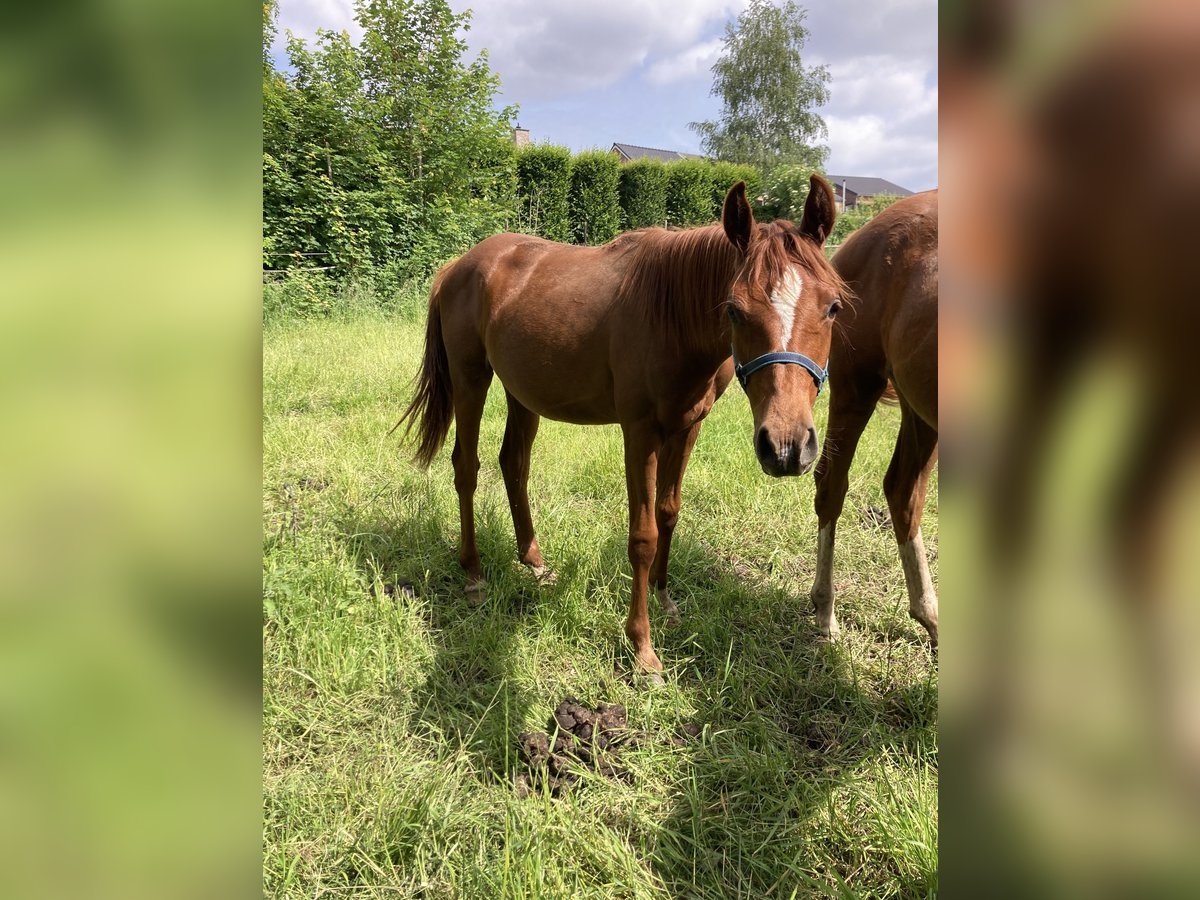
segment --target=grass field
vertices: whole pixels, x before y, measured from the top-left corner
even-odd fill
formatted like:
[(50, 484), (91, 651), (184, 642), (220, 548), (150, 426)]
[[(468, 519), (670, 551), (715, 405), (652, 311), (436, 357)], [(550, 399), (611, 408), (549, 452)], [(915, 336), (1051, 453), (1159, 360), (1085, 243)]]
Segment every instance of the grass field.
[[(835, 579), (844, 638), (837, 646), (818, 642), (808, 597), (816, 544), (812, 478), (770, 480), (753, 459), (750, 409), (736, 385), (719, 401), (701, 434), (684, 483), (684, 505), (671, 556), (671, 583), (683, 623), (668, 631), (652, 606), (653, 641), (668, 671), (666, 687), (647, 689), (625, 675), (631, 659), (622, 628), (628, 601), (627, 517), (619, 430), (544, 422), (534, 449), (530, 493), (539, 541), (559, 581), (543, 588), (518, 563), (497, 456), (504, 425), (504, 397), (495, 381), (483, 422), (477, 516), (489, 598), (480, 608), (466, 601), (456, 554), (457, 510), (447, 445), (427, 474), (412, 467), (398, 434), (385, 437), (406, 403), (421, 349), (423, 322), (368, 315), (341, 321), (270, 322), (264, 337), (264, 893), (274, 897), (348, 896), (510, 898), (722, 897), (923, 897), (937, 894), (937, 670), (919, 626), (909, 618), (893, 536), (864, 511), (885, 506), (881, 485), (898, 424), (898, 411), (881, 407), (860, 445), (840, 532)], [(634, 774), (630, 784), (590, 776), (565, 796), (517, 798), (517, 733), (545, 728), (552, 709), (566, 696), (624, 705), (641, 740), (620, 759)], [(937, 475), (928, 499), (924, 530), (937, 577)], [(699, 736), (672, 741), (687, 723), (703, 726)], [(411, 581), (413, 594), (384, 588)]]

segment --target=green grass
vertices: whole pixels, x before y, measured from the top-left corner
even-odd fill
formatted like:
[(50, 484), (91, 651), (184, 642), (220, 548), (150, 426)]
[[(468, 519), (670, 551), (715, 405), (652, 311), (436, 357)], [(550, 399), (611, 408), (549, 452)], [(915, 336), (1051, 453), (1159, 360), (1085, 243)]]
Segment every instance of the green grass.
[[(421, 350), (423, 323), (370, 316), (341, 321), (271, 322), (264, 336), (264, 891), (274, 897), (481, 897), (919, 897), (937, 892), (937, 671), (919, 626), (910, 620), (892, 532), (867, 526), (860, 510), (885, 505), (881, 484), (899, 421), (895, 409), (881, 409), (862, 440), (840, 529), (835, 579), (844, 638), (837, 646), (819, 643), (807, 596), (817, 542), (811, 479), (769, 480), (753, 459), (749, 406), (735, 386), (719, 401), (702, 432), (684, 483), (684, 505), (672, 552), (671, 584), (684, 621), (670, 631), (652, 610), (653, 639), (669, 675), (665, 687), (649, 690), (622, 677), (631, 657), (622, 631), (630, 580), (625, 546), (627, 517), (619, 430), (544, 422), (534, 449), (530, 494), (541, 547), (560, 580), (541, 588), (518, 563), (497, 456), (504, 424), (504, 395), (495, 381), (483, 422), (477, 520), (490, 599), (479, 609), (466, 602), (456, 556), (457, 510), (447, 446), (427, 474), (414, 469), (392, 428), (406, 402)], [(589, 777), (567, 797), (517, 799), (512, 788), (518, 732), (543, 728), (555, 704), (565, 696), (625, 704), (644, 741), (621, 758), (636, 776), (629, 785)], [(936, 475), (924, 517), (927, 548), (938, 547)], [(679, 748), (669, 740), (686, 721), (704, 725), (703, 734)], [(401, 578), (416, 585), (416, 598), (371, 589)]]

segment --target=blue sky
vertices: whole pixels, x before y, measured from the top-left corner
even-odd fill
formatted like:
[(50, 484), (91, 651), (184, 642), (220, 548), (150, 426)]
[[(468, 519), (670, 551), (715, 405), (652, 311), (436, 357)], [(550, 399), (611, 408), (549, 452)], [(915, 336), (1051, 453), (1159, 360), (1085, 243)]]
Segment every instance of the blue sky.
[[(708, 94), (712, 84), (710, 68), (719, 54), (725, 25), (747, 4), (738, 0), (450, 0), (455, 11), (474, 9), (473, 23), (466, 37), (474, 53), (487, 47), (491, 67), (501, 76), (501, 102), (520, 105), (520, 124), (530, 130), (532, 140), (563, 144), (575, 150), (610, 147), (614, 141), (698, 153), (698, 139), (687, 123), (717, 117), (720, 103)], [(805, 53), (805, 64), (827, 64), (831, 74), (831, 102), (820, 110), (829, 128), (830, 173), (882, 177), (915, 191), (937, 185), (937, 6), (935, 0), (802, 0), (811, 34)], [(351, 0), (280, 0), (280, 35), (275, 54), (278, 65), (285, 66), (284, 29), (311, 40), (319, 27), (358, 33)]]

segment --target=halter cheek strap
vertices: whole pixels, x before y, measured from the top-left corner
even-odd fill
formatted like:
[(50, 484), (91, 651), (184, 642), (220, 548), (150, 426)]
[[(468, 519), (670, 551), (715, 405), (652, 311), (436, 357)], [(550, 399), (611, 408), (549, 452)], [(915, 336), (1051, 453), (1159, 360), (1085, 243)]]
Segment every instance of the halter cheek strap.
[(761, 355), (744, 364), (739, 363), (735, 351), (733, 351), (733, 360), (735, 364), (735, 374), (745, 391), (749, 377), (755, 372), (770, 365), (779, 364), (797, 364), (806, 369), (812, 377), (816, 385), (819, 395), (828, 377), (828, 370), (820, 366), (814, 361), (808, 357), (798, 353), (786, 351), (772, 352)]

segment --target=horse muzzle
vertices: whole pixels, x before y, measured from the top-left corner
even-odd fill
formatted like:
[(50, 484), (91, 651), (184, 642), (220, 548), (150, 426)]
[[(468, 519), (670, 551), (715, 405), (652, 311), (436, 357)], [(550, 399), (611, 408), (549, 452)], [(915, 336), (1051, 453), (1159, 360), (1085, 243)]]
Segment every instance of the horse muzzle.
[(771, 477), (797, 476), (806, 474), (816, 461), (819, 449), (819, 444), (815, 427), (809, 426), (806, 430), (795, 433), (782, 440), (777, 441), (764, 426), (758, 429), (755, 441), (756, 456), (764, 472)]

